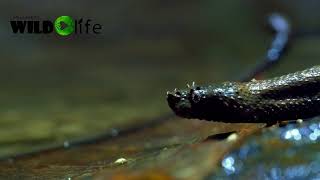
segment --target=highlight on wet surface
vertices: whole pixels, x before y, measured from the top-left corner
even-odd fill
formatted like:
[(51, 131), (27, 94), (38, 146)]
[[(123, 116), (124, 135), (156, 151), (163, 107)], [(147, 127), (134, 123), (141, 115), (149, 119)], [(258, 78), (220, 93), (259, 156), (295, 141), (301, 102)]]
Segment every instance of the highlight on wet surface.
[(223, 179), (228, 178), (247, 179), (251, 177), (254, 177), (258, 179), (315, 179), (320, 178), (320, 156), (319, 152), (320, 134), (320, 116), (311, 120), (305, 121), (303, 123), (289, 124), (287, 126), (280, 128), (270, 128), (268, 129), (260, 135), (252, 137), (238, 149), (226, 155), (221, 161), (220, 167), (218, 171), (213, 173), (208, 179)]

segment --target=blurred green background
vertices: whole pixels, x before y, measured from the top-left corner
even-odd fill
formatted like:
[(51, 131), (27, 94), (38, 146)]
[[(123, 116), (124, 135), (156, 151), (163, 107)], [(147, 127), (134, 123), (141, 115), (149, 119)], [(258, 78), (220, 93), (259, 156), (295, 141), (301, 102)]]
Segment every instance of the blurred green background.
[[(86, 1), (67, 2), (61, 0), (49, 2), (34, 0), (30, 1), (0, 1), (0, 38), (1, 42), (0, 79), (0, 157), (28, 151), (53, 144), (62, 143), (67, 140), (85, 137), (109, 131), (114, 128), (124, 128), (136, 123), (144, 122), (170, 111), (165, 100), (166, 91), (178, 87), (185, 87), (186, 83), (194, 81), (200, 85), (233, 79), (254, 67), (258, 59), (262, 58), (273, 36), (265, 29), (266, 17), (269, 13), (276, 11), (286, 15), (294, 28), (301, 28), (309, 30), (320, 28), (319, 22), (320, 14), (318, 10), (319, 2), (315, 1), (232, 1), (211, 1), (207, 0), (197, 1), (193, 0), (181, 1), (156, 0)], [(66, 37), (61, 37), (54, 34), (47, 35), (13, 34), (9, 22), (14, 16), (38, 16), (44, 19), (53, 19), (62, 15), (68, 15), (77, 18), (89, 18), (103, 26), (102, 33), (98, 35), (91, 34), (73, 35)], [(318, 64), (320, 55), (319, 48), (320, 40), (315, 37), (308, 37), (294, 41), (291, 49), (280, 65), (268, 72), (267, 77), (295, 71)]]

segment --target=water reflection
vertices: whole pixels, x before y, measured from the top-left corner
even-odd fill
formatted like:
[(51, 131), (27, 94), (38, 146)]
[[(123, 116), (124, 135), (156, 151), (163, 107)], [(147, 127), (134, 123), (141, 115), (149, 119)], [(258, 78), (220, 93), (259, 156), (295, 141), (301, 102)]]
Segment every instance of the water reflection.
[(243, 145), (237, 150), (225, 156), (221, 163), (221, 167), (219, 171), (214, 173), (209, 179), (289, 179), (320, 179), (320, 121), (320, 117), (305, 122), (301, 124), (290, 124), (285, 127), (266, 130), (263, 134), (252, 138)]
[(292, 129), (290, 129), (285, 132), (284, 139), (288, 139), (286, 140), (292, 139), (297, 141), (301, 140), (301, 136), (302, 137), (299, 130), (296, 128)]
[(223, 166), (225, 171), (227, 174), (231, 174), (235, 172), (234, 162), (235, 162), (234, 158), (232, 156), (229, 156), (225, 157), (222, 161), (222, 166)]

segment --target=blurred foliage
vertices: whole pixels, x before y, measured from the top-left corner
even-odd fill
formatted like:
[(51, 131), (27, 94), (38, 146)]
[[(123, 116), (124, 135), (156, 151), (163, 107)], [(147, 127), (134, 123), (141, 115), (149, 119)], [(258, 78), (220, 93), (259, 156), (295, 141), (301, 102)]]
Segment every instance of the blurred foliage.
[[(64, 141), (99, 133), (115, 127), (122, 127), (131, 122), (144, 121), (169, 111), (165, 99), (165, 91), (178, 86), (185, 86), (186, 82), (195, 81), (201, 83), (224, 79), (244, 71), (239, 65), (243, 66), (254, 61), (265, 46), (260, 31), (259, 25), (254, 24), (252, 17), (253, 13), (245, 4), (235, 3), (221, 3), (190, 1), (186, 2), (144, 1), (100, 2), (95, 3), (83, 1), (78, 1), (76, 7), (73, 3), (61, 2), (47, 2), (37, 1), (36, 5), (22, 6), (16, 2), (2, 2), (1, 21), (0, 28), (3, 32), (1, 38), (6, 45), (2, 47), (2, 59), (0, 63), (0, 80), (2, 84), (0, 91), (1, 104), (0, 113), (1, 136), (0, 141), (1, 148), (0, 155), (10, 154)], [(13, 35), (7, 22), (13, 16), (37, 15), (43, 18), (53, 18), (64, 14), (84, 18), (89, 17), (94, 21), (103, 25), (103, 33), (99, 35), (77, 35), (64, 38), (53, 35)], [(244, 46), (238, 38), (244, 38), (251, 42)], [(6, 11), (10, 6), (15, 8)]]

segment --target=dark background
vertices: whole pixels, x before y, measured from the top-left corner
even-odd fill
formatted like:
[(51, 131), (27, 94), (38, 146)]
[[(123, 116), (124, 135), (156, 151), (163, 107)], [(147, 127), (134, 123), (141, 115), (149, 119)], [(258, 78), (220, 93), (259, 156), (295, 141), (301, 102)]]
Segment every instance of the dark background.
[[(86, 137), (108, 131), (113, 128), (126, 127), (139, 122), (143, 122), (170, 111), (165, 100), (165, 92), (176, 87), (180, 88), (193, 81), (200, 84), (205, 84), (235, 79), (252, 68), (263, 57), (273, 35), (265, 28), (267, 15), (275, 11), (279, 12), (288, 17), (294, 30), (299, 29), (313, 30), (320, 28), (319, 1), (311, 1), (222, 1), (196, 0), (178, 1), (151, 0), (93, 1), (46, 1), (34, 0), (32, 1), (0, 1), (0, 38), (1, 42), (0, 79), (0, 156), (22, 152), (76, 138)], [(53, 19), (62, 15), (68, 15), (76, 18), (92, 19), (92, 23), (103, 24), (102, 33), (98, 35), (92, 34), (73, 35), (66, 37), (61, 37), (54, 34), (47, 35), (13, 34), (9, 21), (15, 16), (38, 16), (44, 19)], [(267, 73), (268, 77), (296, 71), (318, 64), (320, 55), (319, 48), (320, 40), (315, 36), (296, 39), (287, 55), (280, 64)]]

